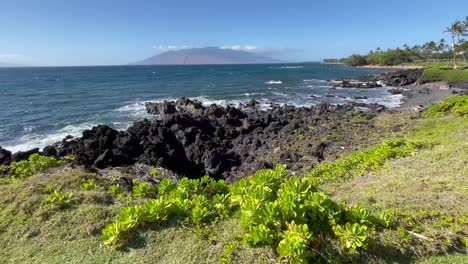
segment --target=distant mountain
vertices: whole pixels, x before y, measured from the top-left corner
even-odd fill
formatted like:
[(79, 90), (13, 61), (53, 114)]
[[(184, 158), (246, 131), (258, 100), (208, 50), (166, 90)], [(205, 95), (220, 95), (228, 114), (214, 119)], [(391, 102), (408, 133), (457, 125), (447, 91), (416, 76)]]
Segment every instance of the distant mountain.
[(22, 67), (23, 65), (16, 64), (10, 63), (6, 63), (0, 62), (0, 67)]
[(134, 63), (134, 65), (175, 65), (198, 64), (251, 64), (274, 63), (281, 63), (282, 61), (253, 53), (244, 51), (228, 49), (223, 49), (215, 47), (207, 47), (205, 48), (200, 48), (184, 49), (164, 52), (160, 54), (138, 62)]

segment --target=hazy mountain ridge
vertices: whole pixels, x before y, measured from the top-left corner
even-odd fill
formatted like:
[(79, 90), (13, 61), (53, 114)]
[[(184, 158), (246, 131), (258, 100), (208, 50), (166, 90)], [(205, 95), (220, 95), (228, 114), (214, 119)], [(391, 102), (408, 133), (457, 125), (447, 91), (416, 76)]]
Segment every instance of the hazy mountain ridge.
[(12, 63), (0, 62), (0, 67), (24, 67), (24, 65), (21, 65)]
[(197, 48), (168, 51), (162, 53), (135, 63), (133, 65), (175, 65), (198, 64), (250, 64), (273, 63), (281, 63), (282, 61), (250, 52), (228, 49), (223, 49), (215, 47), (208, 47), (204, 48)]

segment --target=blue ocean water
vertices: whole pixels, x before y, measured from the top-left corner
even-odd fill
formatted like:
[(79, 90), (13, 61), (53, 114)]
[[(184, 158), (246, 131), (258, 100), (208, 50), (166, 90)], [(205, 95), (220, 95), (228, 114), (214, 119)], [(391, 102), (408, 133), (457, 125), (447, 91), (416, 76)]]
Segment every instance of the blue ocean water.
[[(205, 103), (232, 104), (255, 99), (263, 103), (273, 102), (305, 106), (316, 104), (321, 102), (342, 103), (351, 100), (352, 96), (368, 96), (367, 102), (378, 102), (388, 106), (398, 106), (402, 97), (388, 94), (385, 88), (364, 90), (356, 89), (341, 89), (331, 90), (325, 81), (341, 77), (355, 77), (378, 73), (383, 70), (350, 68), (340, 65), (333, 65), (314, 63), (302, 64), (225, 65), (153, 66), (66, 67), (0, 68), (0, 103), (2, 110), (0, 116), (0, 146), (15, 151), (44, 146), (59, 141), (69, 134), (76, 136), (86, 129), (98, 124), (107, 124), (118, 129), (125, 129), (135, 121), (150, 117), (145, 113), (144, 102), (175, 99), (184, 96), (198, 99)], [(338, 97), (326, 97), (329, 92), (335, 93)]]

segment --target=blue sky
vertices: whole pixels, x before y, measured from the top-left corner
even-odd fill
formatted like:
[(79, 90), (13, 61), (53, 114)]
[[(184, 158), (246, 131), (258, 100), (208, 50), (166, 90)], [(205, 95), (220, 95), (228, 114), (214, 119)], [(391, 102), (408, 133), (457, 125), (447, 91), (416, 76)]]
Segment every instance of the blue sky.
[(360, 0), (286, 1), (240, 0), (234, 1), (212, 0), (121, 1), (115, 0), (0, 0), (0, 62), (6, 62), (33, 65), (110, 65), (130, 63), (156, 54), (169, 48), (215, 46), (232, 47), (267, 53), (286, 60), (318, 60), (328, 57), (342, 57), (355, 52), (366, 52), (379, 46), (383, 48), (395, 47), (406, 43), (413, 45), (430, 40), (449, 39), (448, 35), (441, 33), (454, 19), (462, 19), (468, 15), (468, 0), (433, 1), (429, 0), (394, 0), (380, 1)]

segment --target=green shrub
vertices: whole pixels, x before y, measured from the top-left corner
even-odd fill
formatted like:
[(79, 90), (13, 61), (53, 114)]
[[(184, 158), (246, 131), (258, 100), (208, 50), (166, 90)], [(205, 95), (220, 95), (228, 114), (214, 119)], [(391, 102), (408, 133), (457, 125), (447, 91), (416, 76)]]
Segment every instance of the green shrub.
[(99, 188), (100, 187), (96, 184), (94, 179), (91, 179), (88, 181), (80, 184), (80, 190), (85, 191), (94, 190)]
[(314, 253), (308, 248), (312, 238), (312, 234), (306, 224), (298, 225), (293, 221), (291, 223), (287, 224), (287, 228), (282, 235), (283, 239), (279, 242), (278, 246), (277, 251), (279, 255), (280, 259), (289, 258), (289, 263), (293, 264), (298, 263), (309, 263), (308, 258)]
[(357, 54), (353, 54), (344, 60), (345, 64), (351, 66), (359, 66), (366, 65), (368, 64), (367, 60), (365, 56), (362, 56)]
[[(281, 259), (286, 259), (293, 263), (307, 263), (307, 261), (318, 261), (320, 255), (311, 250), (311, 244), (321, 247), (331, 246), (326, 240), (337, 238), (341, 241), (346, 251), (353, 254), (366, 246), (367, 228), (385, 227), (380, 218), (373, 215), (369, 210), (356, 206), (350, 207), (334, 202), (318, 190), (319, 181), (314, 178), (300, 178), (296, 176), (289, 176), (285, 165), (271, 169), (258, 171), (254, 176), (228, 185), (223, 180), (217, 181), (207, 177), (198, 180), (182, 179), (176, 184), (169, 180), (163, 180), (158, 187), (158, 198), (149, 200), (142, 205), (131, 206), (124, 208), (113, 223), (103, 229), (103, 243), (117, 245), (138, 229), (150, 224), (156, 224), (166, 221), (189, 223), (198, 228), (207, 223), (230, 216), (240, 217), (241, 226), (244, 230), (243, 241), (250, 246), (269, 245), (275, 247)], [(393, 142), (388, 142), (387, 145), (400, 145)], [(383, 220), (390, 221), (386, 216)], [(317, 234), (316, 238), (311, 234)]]
[(169, 208), (173, 205), (169, 202), (161, 197), (160, 198), (151, 200), (146, 202), (143, 206), (142, 208), (144, 221), (151, 223), (155, 223), (167, 220), (167, 218), (169, 214)]
[(63, 166), (64, 162), (50, 157), (42, 156), (36, 153), (31, 155), (28, 160), (25, 160), (17, 162), (13, 162), (8, 166), (2, 166), (0, 169), (0, 174), (11, 178), (18, 179), (24, 179), (31, 176), (45, 171), (48, 169)]
[(334, 233), (339, 239), (343, 248), (351, 254), (357, 253), (358, 249), (363, 248), (366, 246), (365, 242), (367, 238), (367, 226), (356, 223), (352, 224), (348, 222), (344, 226), (338, 225), (333, 228)]
[(139, 184), (133, 188), (133, 196), (136, 198), (151, 198), (155, 197), (155, 189), (154, 189), (152, 184), (147, 182), (145, 182)]
[(449, 113), (456, 114), (464, 116), (464, 115), (468, 115), (468, 95), (463, 96), (458, 96), (445, 99), (443, 102), (433, 105), (426, 110), (423, 114), (423, 116), (428, 117), (432, 117), (443, 116)]
[(165, 195), (172, 191), (176, 186), (173, 181), (173, 180), (168, 178), (163, 180), (158, 184), (158, 191), (159, 195)]
[(303, 134), (299, 134), (296, 138), (297, 141), (301, 141), (306, 139), (306, 138)]
[(115, 195), (120, 198), (123, 194), (124, 193), (124, 189), (118, 184), (114, 184), (114, 185), (109, 186), (109, 188), (108, 192), (111, 194)]
[(54, 205), (60, 208), (64, 208), (68, 207), (71, 203), (73, 195), (73, 193), (69, 192), (62, 192), (58, 190), (54, 190), (46, 199), (46, 202)]
[(319, 166), (311, 171), (308, 176), (311, 177), (319, 177), (328, 180), (335, 180), (341, 178), (346, 178), (358, 176), (362, 176), (370, 170), (375, 170), (381, 167), (385, 161), (396, 158), (399, 158), (414, 155), (422, 145), (422, 143), (404, 139), (390, 139), (392, 140), (387, 140), (380, 144), (363, 151), (356, 152), (346, 157), (331, 163), (323, 163)]

